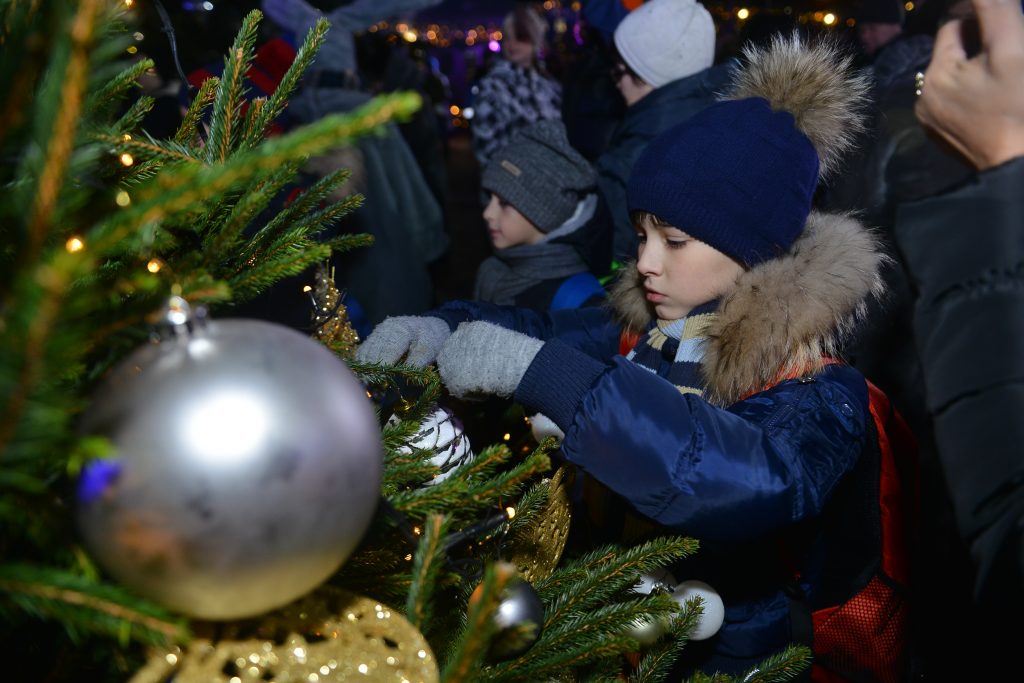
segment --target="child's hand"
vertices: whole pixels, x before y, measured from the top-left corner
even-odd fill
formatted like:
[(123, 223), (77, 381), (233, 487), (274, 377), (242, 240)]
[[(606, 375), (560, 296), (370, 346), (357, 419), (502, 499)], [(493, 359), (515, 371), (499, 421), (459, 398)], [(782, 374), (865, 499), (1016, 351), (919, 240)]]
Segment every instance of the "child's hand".
[(965, 20), (950, 21), (937, 34), (933, 53), (915, 109), (918, 119), (959, 151), (979, 170), (990, 168), (1024, 154), (1024, 18), (1019, 0), (974, 0), (980, 39), (980, 51), (974, 56), (968, 54), (964, 36)]
[(442, 319), (428, 316), (397, 316), (387, 318), (381, 322), (358, 348), (354, 357), (361, 362), (377, 362), (396, 364), (404, 355), (406, 364), (417, 367), (425, 367), (434, 361), (443, 344), (451, 333), (447, 323)]
[(544, 343), (530, 336), (483, 321), (461, 323), (444, 344), (437, 358), (437, 365), (441, 377), (451, 394), (459, 399), (483, 394), (509, 397), (514, 393), (527, 369)]

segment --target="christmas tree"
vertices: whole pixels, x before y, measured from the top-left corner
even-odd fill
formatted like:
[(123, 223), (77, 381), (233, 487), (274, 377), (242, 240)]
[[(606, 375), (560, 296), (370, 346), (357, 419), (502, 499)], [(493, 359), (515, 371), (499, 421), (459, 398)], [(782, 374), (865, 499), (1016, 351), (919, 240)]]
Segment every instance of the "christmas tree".
[[(379, 97), (358, 111), (330, 116), (281, 136), (266, 138), (329, 28), (324, 21), (313, 27), (272, 96), (248, 100), (243, 83), (256, 49), (259, 12), (246, 16), (220, 76), (198, 87), (173, 139), (155, 139), (140, 126), (153, 101), (136, 93), (137, 81), (153, 63), (125, 59), (132, 42), (132, 0), (42, 0), (3, 3), (0, 143), (4, 152), (0, 284), (0, 549), (0, 630), (16, 680), (347, 680), (502, 681), (664, 679), (701, 618), (702, 602), (633, 586), (698, 549), (693, 539), (666, 536), (637, 545), (568, 550), (570, 470), (554, 467), (555, 439), (480, 447), (474, 458), (449, 413), (437, 407), (443, 391), (433, 370), (363, 365), (350, 360), (355, 340), (329, 267), (311, 276), (313, 350), (269, 323), (208, 324), (231, 304), (251, 299), (285, 277), (309, 272), (336, 253), (369, 244), (367, 236), (330, 231), (362, 198), (329, 199), (347, 178), (343, 170), (322, 177), (279, 209), (271, 202), (296, 180), (306, 158), (358, 140), (389, 120), (407, 117), (419, 104), (415, 93)], [(280, 546), (224, 533), (199, 558), (169, 558), (184, 519), (146, 526), (156, 498), (183, 485), (175, 467), (215, 479), (216, 460), (187, 460), (151, 405), (173, 382), (154, 368), (174, 363), (172, 376), (191, 382), (160, 409), (165, 416), (196, 407), (204, 381), (239, 367), (253, 351), (317, 370), (296, 395), (316, 420), (288, 436), (331, 456), (324, 472), (344, 459), (374, 458), (379, 488), (345, 491), (323, 503), (294, 495), (278, 508), (256, 478), (235, 481), (225, 490), (282, 525)], [(162, 453), (149, 498), (134, 501), (134, 533), (90, 512), (131, 476), (125, 458), (145, 455), (119, 452), (109, 430), (141, 432), (142, 447)], [(339, 380), (344, 401), (374, 401), (379, 415), (361, 419), (315, 398), (321, 351), (345, 360), (360, 382)], [(807, 666), (808, 651), (795, 645), (749, 673), (747, 681), (787, 680)], [(176, 583), (192, 566), (232, 562), (240, 568), (224, 582), (189, 592)], [(255, 576), (279, 577), (277, 589), (244, 592)], [(298, 540), (308, 552), (274, 557), (266, 551)], [(197, 339), (204, 342), (207, 356), (175, 356)], [(376, 451), (354, 445), (360, 429), (377, 439)], [(181, 516), (211, 514), (197, 498)], [(310, 586), (307, 569), (315, 563), (326, 577)], [(363, 516), (367, 521), (356, 533), (343, 519)], [(262, 389), (268, 395), (298, 389), (282, 384)], [(314, 534), (322, 523), (344, 542)], [(151, 570), (166, 578), (155, 582), (135, 579)], [(239, 444), (205, 444), (223, 455)], [(101, 388), (123, 375), (120, 393)], [(322, 444), (306, 443), (323, 428)], [(217, 354), (219, 344), (239, 354)], [(243, 434), (259, 439), (251, 423)]]

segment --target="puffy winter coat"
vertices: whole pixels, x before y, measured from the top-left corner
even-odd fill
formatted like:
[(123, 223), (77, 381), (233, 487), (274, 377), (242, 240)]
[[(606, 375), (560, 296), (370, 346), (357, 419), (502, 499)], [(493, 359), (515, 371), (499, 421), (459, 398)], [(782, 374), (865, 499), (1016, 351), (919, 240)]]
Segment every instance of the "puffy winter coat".
[[(439, 312), (453, 328), (462, 320), (485, 319), (546, 340), (519, 385), (514, 398), (550, 417), (566, 434), (561, 447), (565, 457), (623, 498), (636, 512), (674, 531), (699, 538), (703, 546), (693, 561), (674, 570), (678, 579), (703, 578), (720, 592), (726, 607), (725, 624), (711, 641), (690, 647), (693, 664), (706, 671), (740, 672), (794, 641), (786, 589), (796, 571), (813, 607), (821, 583), (826, 544), (843, 542), (829, 535), (830, 502), (873, 435), (864, 378), (848, 365), (825, 363), (871, 293), (878, 293), (881, 255), (872, 236), (850, 217), (812, 213), (804, 233), (788, 254), (748, 270), (721, 303), (718, 318), (709, 331), (702, 367), (707, 387), (704, 398), (682, 393), (667, 380), (617, 354), (623, 325), (642, 330), (653, 324), (639, 281), (624, 282), (614, 296), (615, 309), (582, 309), (548, 314), (462, 302), (447, 304)], [(781, 377), (799, 375), (801, 379), (776, 382)], [(788, 546), (785, 559), (779, 554), (780, 543)]]

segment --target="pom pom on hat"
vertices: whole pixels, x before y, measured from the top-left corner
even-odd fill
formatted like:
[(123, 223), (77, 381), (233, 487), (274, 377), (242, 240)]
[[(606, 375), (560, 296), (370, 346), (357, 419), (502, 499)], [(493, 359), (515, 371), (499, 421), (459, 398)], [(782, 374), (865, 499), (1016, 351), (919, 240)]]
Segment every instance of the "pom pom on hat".
[(572, 216), (583, 196), (592, 191), (596, 184), (596, 174), (589, 162), (569, 144), (564, 126), (560, 121), (547, 119), (539, 121), (516, 132), (505, 146), (495, 153), (483, 170), (481, 185), (484, 190), (495, 193), (514, 207), (543, 233), (548, 233), (561, 225)]
[(843, 53), (832, 41), (822, 41), (809, 45), (794, 33), (790, 38), (776, 38), (768, 48), (745, 51), (747, 63), (735, 76), (726, 98), (652, 140), (633, 167), (627, 189), (629, 211), (646, 211), (750, 267), (784, 253), (802, 233), (819, 179), (835, 170), (843, 153), (848, 150), (863, 127), (863, 111), (870, 82), (852, 70), (852, 57)]
[(707, 10), (694, 0), (649, 0), (621, 20), (613, 33), (616, 48), (629, 67), (648, 84), (656, 88), (707, 69), (713, 64), (715, 45), (715, 30), (713, 21)]

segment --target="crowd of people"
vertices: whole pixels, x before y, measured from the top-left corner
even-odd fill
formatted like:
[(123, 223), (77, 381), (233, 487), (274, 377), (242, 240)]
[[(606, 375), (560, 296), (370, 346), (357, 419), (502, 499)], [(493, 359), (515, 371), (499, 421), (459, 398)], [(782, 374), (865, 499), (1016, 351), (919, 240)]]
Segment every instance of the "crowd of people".
[[(478, 262), (453, 263), (449, 247), (458, 234), (446, 195), (444, 122), (428, 105), (426, 118), (405, 131), (396, 127), (309, 166), (315, 176), (344, 165), (368, 200), (345, 228), (374, 234), (373, 249), (352, 255), (340, 269), (362, 334), (359, 361), (435, 365), (453, 398), (504, 397), (553, 422), (563, 458), (596, 484), (577, 503), (596, 509), (613, 498), (622, 514), (597, 535), (622, 538), (645, 526), (700, 537), (703, 550), (679, 572), (714, 585), (725, 601), (725, 624), (712, 640), (689, 647), (678, 670), (739, 673), (799, 638), (793, 590), (814, 604), (844, 576), (835, 549), (858, 517), (845, 492), (888, 435), (877, 417), (876, 388), (884, 392), (917, 437), (916, 531), (910, 538), (910, 633), (881, 680), (942, 680), (1013, 671), (1012, 624), (1024, 602), (1024, 452), (1017, 437), (1024, 402), (1023, 373), (1024, 209), (1024, 19), (1018, 0), (919, 1), (912, 21), (902, 1), (866, 0), (857, 6), (849, 32), (809, 28), (788, 15), (768, 13), (725, 31), (698, 0), (588, 0), (582, 5), (582, 53), (556, 74), (544, 62), (550, 28), (538, 3), (519, 2), (502, 24), (501, 54), (475, 84), (470, 129), (476, 181), (471, 194), (491, 248)], [(288, 112), (298, 123), (353, 108), (383, 90), (415, 87), (428, 96), (424, 69), (402, 69), (392, 49), (358, 63), (359, 32), (382, 19), (428, 7), (439, 0), (356, 0), (352, 3), (263, 0), (263, 10), (285, 36), (300, 36), (322, 15), (334, 25), (322, 53)], [(471, 269), (473, 286), (455, 299), (439, 295), (437, 264), (447, 254), (445, 268)], [(764, 558), (781, 542), (787, 546), (787, 572)]]

